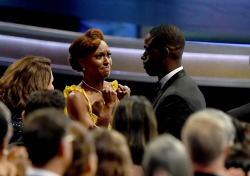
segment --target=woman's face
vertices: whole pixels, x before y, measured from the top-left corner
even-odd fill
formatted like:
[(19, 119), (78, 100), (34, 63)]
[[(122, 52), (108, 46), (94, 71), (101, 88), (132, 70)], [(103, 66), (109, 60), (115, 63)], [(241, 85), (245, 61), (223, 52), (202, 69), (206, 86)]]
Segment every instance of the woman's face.
[(96, 51), (88, 56), (88, 57), (81, 60), (79, 61), (82, 62), (85, 69), (84, 73), (85, 77), (86, 75), (90, 75), (92, 77), (96, 76), (99, 77), (104, 78), (104, 79), (110, 75), (112, 62), (111, 55), (109, 48), (105, 41), (101, 41), (100, 45), (99, 46)]
[(50, 90), (54, 90), (54, 88), (53, 84), (54, 78), (52, 72), (51, 73), (51, 77), (50, 82), (47, 89)]

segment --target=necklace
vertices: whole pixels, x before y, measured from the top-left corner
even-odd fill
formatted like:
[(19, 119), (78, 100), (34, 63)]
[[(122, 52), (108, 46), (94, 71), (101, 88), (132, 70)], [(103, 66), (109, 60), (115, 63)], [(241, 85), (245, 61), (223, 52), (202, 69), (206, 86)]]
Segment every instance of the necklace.
[(101, 94), (103, 102), (104, 105), (105, 103), (105, 99), (104, 101), (103, 95), (101, 91), (89, 85), (83, 80), (81, 81), (88, 87), (96, 91), (97, 92), (99, 92)]

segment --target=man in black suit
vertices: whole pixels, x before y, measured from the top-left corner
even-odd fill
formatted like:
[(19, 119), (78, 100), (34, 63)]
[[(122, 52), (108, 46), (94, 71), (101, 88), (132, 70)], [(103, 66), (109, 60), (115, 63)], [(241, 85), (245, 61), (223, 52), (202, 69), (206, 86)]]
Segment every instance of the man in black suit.
[(180, 139), (180, 132), (183, 125), (189, 115), (194, 112), (205, 108), (206, 106), (205, 100), (203, 95), (196, 84), (185, 72), (181, 64), (182, 56), (185, 44), (185, 39), (180, 29), (172, 25), (167, 24), (158, 26), (150, 30), (149, 34), (145, 37), (144, 45), (145, 51), (141, 58), (143, 60), (144, 68), (149, 76), (158, 76), (159, 90), (154, 100), (153, 105), (156, 114), (158, 125), (158, 130), (160, 134), (163, 133), (168, 132)]

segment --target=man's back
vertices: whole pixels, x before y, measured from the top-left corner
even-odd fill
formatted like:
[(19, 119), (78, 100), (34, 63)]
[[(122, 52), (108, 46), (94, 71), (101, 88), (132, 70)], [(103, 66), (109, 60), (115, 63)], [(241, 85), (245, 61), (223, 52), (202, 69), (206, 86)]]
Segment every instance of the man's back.
[(200, 90), (194, 81), (186, 74), (184, 70), (182, 70), (172, 77), (164, 86), (160, 92), (153, 105), (155, 110), (158, 123), (158, 132), (161, 133), (168, 132), (175, 136), (175, 137), (180, 138), (180, 132), (183, 125), (186, 120), (190, 114), (201, 109), (205, 109), (206, 105), (204, 97)]

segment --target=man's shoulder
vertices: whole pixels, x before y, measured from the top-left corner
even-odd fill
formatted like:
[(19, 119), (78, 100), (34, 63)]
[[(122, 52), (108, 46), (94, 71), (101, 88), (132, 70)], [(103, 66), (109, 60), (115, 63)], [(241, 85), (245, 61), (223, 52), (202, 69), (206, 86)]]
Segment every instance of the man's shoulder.
[(193, 86), (197, 86), (196, 82), (187, 74), (186, 74), (182, 77), (181, 77), (175, 81), (178, 82), (185, 83)]
[(200, 90), (198, 86), (195, 82), (190, 76), (186, 75), (182, 77), (179, 77), (181, 78), (175, 80), (165, 91), (167, 92), (171, 92), (171, 93), (175, 92), (177, 94), (187, 94), (185, 93), (189, 94), (193, 92), (193, 93), (198, 92), (200, 92)]
[(241, 121), (250, 123), (249, 117), (250, 115), (250, 103), (246, 103), (248, 104), (245, 104), (236, 108), (232, 109), (228, 111), (227, 110), (227, 114), (228, 114), (237, 119)]
[(206, 105), (204, 96), (202, 92), (200, 90), (197, 84), (187, 75), (185, 76), (180, 78), (173, 82), (173, 84), (171, 85), (166, 89), (162, 95), (162, 98), (166, 99), (170, 96), (175, 98), (178, 97), (182, 99), (191, 107), (193, 107), (190, 109), (197, 109), (197, 107), (204, 108), (205, 108)]

